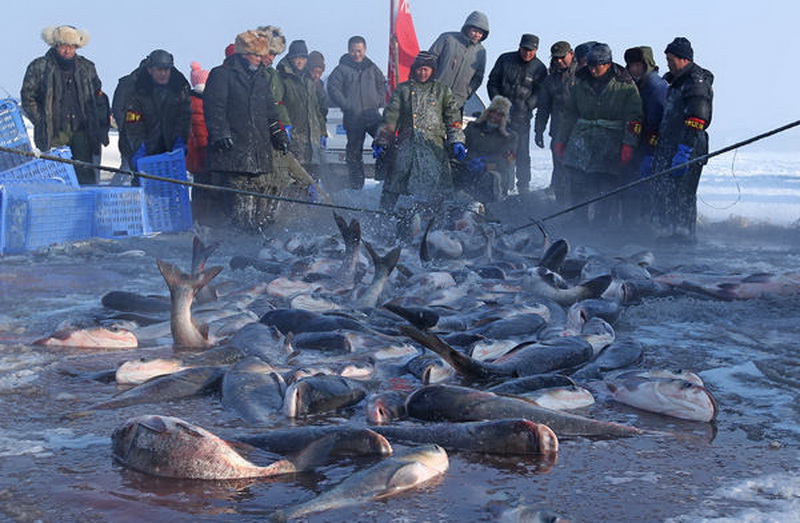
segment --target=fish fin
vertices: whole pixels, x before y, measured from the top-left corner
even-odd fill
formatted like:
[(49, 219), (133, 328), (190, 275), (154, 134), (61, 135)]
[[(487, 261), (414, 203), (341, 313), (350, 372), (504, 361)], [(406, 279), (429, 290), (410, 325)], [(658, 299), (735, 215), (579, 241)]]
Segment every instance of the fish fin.
[(158, 433), (163, 433), (169, 430), (161, 416), (147, 416), (139, 419), (138, 424), (148, 429)]
[(479, 362), (461, 353), (453, 348), (443, 340), (433, 333), (427, 333), (410, 326), (400, 326), (399, 329), (403, 334), (437, 354), (457, 372), (460, 374), (474, 377), (483, 378), (493, 374), (490, 370)]
[(569, 243), (564, 239), (559, 239), (549, 245), (539, 261), (539, 265), (548, 269), (554, 272), (559, 272), (563, 266), (565, 260), (569, 250)]
[(198, 236), (194, 236), (193, 242), (192, 269), (193, 275), (203, 271), (205, 267), (205, 264), (210, 256), (215, 252), (220, 245), (220, 242), (215, 242), (207, 246), (202, 242)]
[(771, 281), (775, 276), (774, 274), (770, 273), (762, 272), (764, 273), (755, 273), (748, 276), (741, 280), (744, 283), (762, 283)]
[(612, 282), (612, 275), (601, 275), (580, 285), (588, 292), (588, 298), (599, 298), (606, 290)]
[(346, 248), (353, 248), (358, 246), (362, 239), (361, 232), (361, 227), (359, 222), (355, 218), (351, 220), (349, 224), (340, 216), (334, 212), (333, 215), (337, 226), (344, 241)]
[(407, 489), (420, 483), (420, 479), (429, 475), (428, 467), (420, 463), (413, 462), (405, 464), (393, 473), (387, 482), (387, 489), (376, 496), (376, 499), (379, 499), (390, 496), (399, 490)]
[(431, 229), (434, 222), (433, 217), (428, 223), (423, 234), (421, 241), (419, 255), (421, 262), (427, 262), (431, 261), (431, 258), (427, 243), (428, 235)]
[(384, 308), (406, 320), (417, 328), (424, 329), (428, 329), (438, 324), (439, 316), (435, 311), (428, 309), (418, 309), (412, 310), (390, 302), (383, 305)]

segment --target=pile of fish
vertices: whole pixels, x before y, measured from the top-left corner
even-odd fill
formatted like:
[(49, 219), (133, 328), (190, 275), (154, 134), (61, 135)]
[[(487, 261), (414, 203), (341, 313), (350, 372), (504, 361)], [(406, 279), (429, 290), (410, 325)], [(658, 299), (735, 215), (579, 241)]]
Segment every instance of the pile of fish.
[[(224, 267), (205, 267), (217, 246), (195, 239), (191, 272), (185, 273), (174, 263), (157, 260), (171, 296), (147, 296), (124, 290), (102, 296), (106, 313), (100, 325), (83, 331), (59, 332), (39, 343), (136, 348), (156, 346), (168, 339), (174, 346), (173, 358), (141, 359), (134, 357), (108, 373), (116, 383), (131, 388), (99, 400), (92, 409), (114, 409), (213, 394), (220, 398), (221, 405), (259, 433), (230, 442), (185, 420), (155, 414), (130, 418), (113, 431), (113, 455), (122, 465), (156, 476), (213, 480), (270, 476), (307, 471), (343, 456), (375, 456), (376, 463), (351, 476), (333, 490), (276, 515), (288, 519), (392, 495), (443, 475), (448, 467), (447, 451), (521, 455), (553, 464), (561, 441), (573, 438), (668, 437), (672, 434), (605, 420), (596, 403), (612, 401), (644, 411), (695, 422), (713, 422), (719, 408), (699, 376), (689, 371), (636, 368), (646, 349), (633, 337), (616, 334), (614, 325), (629, 304), (678, 292), (699, 292), (690, 276), (655, 270), (649, 251), (613, 260), (587, 250), (571, 252), (566, 240), (537, 242), (524, 233), (499, 237), (469, 214), (443, 229), (423, 228), (404, 246), (377, 247), (362, 239), (360, 222), (334, 215), (341, 237), (296, 235), (283, 243), (275, 240), (256, 257), (235, 256), (228, 261), (229, 271), (257, 272), (260, 282), (242, 287), (234, 281), (214, 283)], [(757, 280), (776, 286), (775, 280), (764, 277), (722, 282), (728, 300), (737, 283), (751, 297)], [(707, 281), (699, 289), (706, 295), (718, 295)], [(319, 418), (333, 413), (338, 421), (320, 425)], [(295, 428), (284, 428), (286, 419), (294, 421)], [(406, 449), (393, 453), (393, 444)]]

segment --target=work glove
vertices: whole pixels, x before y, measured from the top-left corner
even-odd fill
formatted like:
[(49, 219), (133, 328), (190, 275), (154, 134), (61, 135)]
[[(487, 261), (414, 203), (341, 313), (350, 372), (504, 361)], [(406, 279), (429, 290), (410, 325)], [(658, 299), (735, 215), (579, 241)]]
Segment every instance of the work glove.
[(286, 129), (278, 121), (274, 121), (269, 125), (271, 143), (273, 148), (284, 153), (288, 152), (290, 140)]
[(534, 138), (534, 142), (536, 146), (540, 148), (544, 148), (544, 143), (543, 134), (539, 133), (536, 133)]
[[(688, 162), (692, 153), (693, 149), (685, 144), (679, 144), (676, 152), (672, 160), (671, 167), (676, 167), (685, 163)], [(671, 173), (671, 176), (676, 177), (680, 177), (684, 175), (688, 172), (688, 167), (684, 167)]]
[(653, 162), (653, 155), (646, 155), (642, 160), (639, 169), (639, 177), (642, 178), (648, 177), (652, 174)]
[(233, 148), (234, 143), (232, 137), (225, 137), (216, 140), (213, 144), (214, 148), (219, 151), (227, 151)]
[(459, 161), (463, 161), (466, 157), (466, 148), (463, 142), (456, 142), (452, 144), (452, 150), (454, 158)]
[(633, 158), (634, 154), (634, 147), (628, 144), (623, 144), (621, 148), (621, 161), (622, 165), (628, 165)]
[(313, 184), (308, 186), (308, 201), (311, 202), (315, 202), (319, 201), (319, 193), (316, 188)]
[(143, 142), (139, 147), (133, 154), (131, 157), (130, 162), (131, 167), (134, 171), (138, 171), (138, 161), (146, 155), (146, 147)]
[(172, 151), (181, 150), (184, 156), (187, 154), (187, 147), (185, 143), (181, 137), (179, 137), (175, 139), (172, 149)]
[(320, 139), (320, 145), (322, 149), (327, 149), (327, 136), (321, 136)]
[(386, 151), (385, 146), (378, 143), (373, 142), (372, 146), (373, 154), (373, 158), (377, 160), (378, 159), (382, 158), (385, 154)]
[(563, 158), (565, 153), (565, 145), (563, 142), (559, 142), (554, 145), (554, 151), (557, 157), (559, 158)]
[(291, 131), (293, 127), (292, 125), (287, 125), (283, 127), (283, 128), (285, 132), (289, 143), (291, 143), (292, 138), (291, 133)]
[(485, 157), (479, 157), (470, 160), (467, 162), (467, 166), (468, 170), (472, 173), (479, 173), (483, 172), (486, 168)]

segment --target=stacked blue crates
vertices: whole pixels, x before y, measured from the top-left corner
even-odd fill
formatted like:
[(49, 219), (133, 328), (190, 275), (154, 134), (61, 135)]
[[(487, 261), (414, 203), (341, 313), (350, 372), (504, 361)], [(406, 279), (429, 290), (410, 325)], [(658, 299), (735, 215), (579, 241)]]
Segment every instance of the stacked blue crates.
[[(0, 100), (0, 146), (16, 149), (28, 152), (32, 150), (29, 139), (20, 108), (16, 101), (10, 98)], [(30, 158), (26, 156), (12, 153), (0, 152), (0, 171), (6, 170), (27, 162)]]
[[(145, 195), (146, 233), (186, 231), (193, 226), (188, 186), (165, 181), (140, 178), (141, 184)], [(139, 160), (137, 167), (140, 172), (178, 181), (188, 181), (185, 164), (185, 158), (181, 149), (156, 155), (146, 156)]]

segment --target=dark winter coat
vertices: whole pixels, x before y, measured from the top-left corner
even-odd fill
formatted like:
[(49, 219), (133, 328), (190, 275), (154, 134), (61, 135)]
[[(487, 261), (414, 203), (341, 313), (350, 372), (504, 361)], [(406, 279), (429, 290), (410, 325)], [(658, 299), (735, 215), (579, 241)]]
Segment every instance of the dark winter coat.
[[(712, 119), (713, 87), (714, 75), (710, 72), (691, 61), (687, 66), (675, 75), (668, 73), (663, 77), (669, 84), (654, 162), (655, 171), (668, 168), (679, 144), (684, 144), (693, 149), (693, 157), (704, 155), (708, 152), (708, 135), (706, 130)], [(704, 128), (699, 128), (698, 120), (705, 122)]]
[(192, 113), (190, 131), (187, 143), (186, 169), (193, 174), (202, 174), (206, 173), (206, 154), (208, 143), (208, 132), (206, 127), (203, 106), (203, 95), (193, 90), (190, 94)]
[(490, 73), (487, 85), (487, 89), (490, 100), (499, 94), (512, 101), (511, 114), (512, 121), (530, 120), (534, 109), (537, 105), (538, 95), (541, 86), (547, 75), (547, 68), (537, 57), (528, 62), (523, 61), (518, 51), (501, 54)]
[(304, 70), (296, 71), (288, 58), (283, 58), (276, 68), (284, 85), (285, 91), (283, 101), (292, 123), (290, 150), (301, 163), (312, 164), (319, 164), (321, 159), (320, 154), (320, 136), (327, 135), (325, 119), (320, 110), (315, 87), (311, 79)]
[(379, 122), (381, 117), (379, 109), (385, 106), (387, 91), (387, 82), (383, 72), (366, 56), (362, 62), (354, 62), (348, 53), (340, 58), (339, 63), (330, 74), (327, 80), (327, 89), (331, 104), (341, 108), (343, 113), (343, 124), (346, 129), (351, 128), (369, 127)]
[(620, 155), (622, 144), (637, 147), (641, 130), (642, 106), (637, 87), (625, 68), (613, 63), (600, 88), (597, 90), (598, 80), (592, 78), (587, 67), (576, 73), (577, 81), (564, 108), (563, 119), (556, 141), (566, 145), (563, 161), (565, 165), (584, 172), (601, 172), (613, 174), (624, 174)]
[[(207, 169), (212, 171), (254, 175), (272, 172), (272, 148), (269, 125), (279, 120), (279, 113), (274, 101), (267, 69), (262, 66), (257, 71), (249, 71), (245, 59), (235, 53), (224, 60), (223, 64), (211, 69), (204, 93), (204, 113), (209, 136), (209, 147), (207, 153)], [(215, 148), (214, 143), (223, 138), (231, 138), (234, 146), (225, 152)]]
[(159, 86), (154, 83), (146, 67), (137, 70), (133, 92), (125, 105), (124, 125), (119, 138), (125, 142), (127, 150), (132, 154), (144, 143), (147, 156), (171, 151), (177, 139), (187, 143), (191, 122), (190, 86), (183, 74), (173, 66), (168, 83), (164, 86)]
[(642, 147), (652, 151), (656, 145), (665, 105), (668, 85), (664, 79), (658, 74), (657, 70), (651, 70), (642, 75), (637, 84), (642, 101), (643, 107), (642, 136)]
[[(58, 55), (55, 48), (51, 48), (45, 55), (34, 60), (27, 67), (21, 90), (21, 99), (23, 110), (34, 126), (34, 140), (38, 149), (46, 151), (51, 148), (53, 139), (62, 130), (58, 121), (62, 110), (62, 99), (63, 87)], [(85, 126), (91, 147), (96, 153), (100, 153), (101, 145), (108, 145), (109, 114), (110, 116), (108, 96), (102, 91), (102, 85), (92, 61), (77, 55), (74, 60), (74, 75), (77, 97), (78, 111), (81, 116), (79, 126)]]
[(464, 142), (460, 110), (453, 95), (448, 87), (434, 80), (423, 83), (411, 80), (399, 85), (393, 93), (383, 115), (383, 125), (379, 134), (379, 140), (385, 141), (396, 133), (397, 139), (392, 175), (385, 183), (384, 191), (399, 194), (408, 193), (430, 198), (435, 194), (452, 190), (452, 180), (449, 165), (448, 151), (444, 148), (456, 142)]
[(573, 60), (567, 68), (561, 71), (551, 68), (547, 77), (542, 84), (538, 98), (538, 107), (536, 113), (534, 126), (536, 135), (543, 135), (549, 119), (550, 121), (549, 136), (553, 137), (557, 136), (564, 106), (576, 81), (577, 61)]
[(480, 28), (485, 32), (484, 39), (488, 36), (489, 22), (481, 13), (475, 12), (467, 18), (461, 31), (442, 33), (430, 47), (429, 52), (437, 56), (437, 65), (434, 78), (450, 88), (459, 108), (463, 108), (466, 100), (477, 91), (483, 80), (486, 66), (486, 52), (481, 42), (474, 44), (465, 36), (464, 32), (467, 27), (472, 26)]
[(485, 121), (475, 121), (468, 124), (464, 132), (468, 151), (466, 161), (481, 158), (486, 165), (486, 169), (490, 171), (496, 171), (506, 175), (513, 171), (514, 160), (517, 144), (517, 137), (515, 133), (509, 130), (504, 133), (498, 128), (490, 128)]

